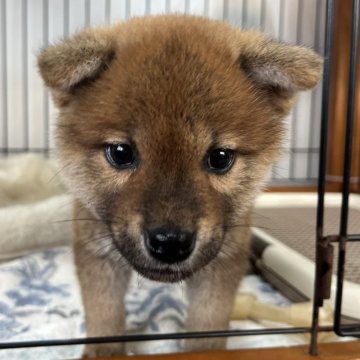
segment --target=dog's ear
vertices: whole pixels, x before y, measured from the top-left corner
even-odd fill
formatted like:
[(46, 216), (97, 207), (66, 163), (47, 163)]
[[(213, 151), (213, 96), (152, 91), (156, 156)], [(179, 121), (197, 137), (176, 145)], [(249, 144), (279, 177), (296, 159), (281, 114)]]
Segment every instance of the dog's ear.
[(109, 65), (115, 54), (115, 47), (112, 38), (111, 33), (103, 29), (95, 31), (88, 29), (76, 35), (57, 44), (48, 47), (41, 51), (38, 57), (38, 64), (42, 78), (44, 79), (45, 83), (52, 91), (56, 102), (60, 105), (67, 99), (74, 89), (97, 78)]
[(322, 57), (317, 54), (313, 51), (307, 48), (278, 42), (267, 39), (260, 35), (250, 34), (249, 40), (244, 44), (240, 55), (238, 59), (240, 67), (245, 72), (258, 88), (262, 88), (266, 90), (273, 90), (279, 95), (287, 97), (291, 97), (298, 91), (307, 90), (315, 86), (320, 80), (322, 73), (323, 62)]

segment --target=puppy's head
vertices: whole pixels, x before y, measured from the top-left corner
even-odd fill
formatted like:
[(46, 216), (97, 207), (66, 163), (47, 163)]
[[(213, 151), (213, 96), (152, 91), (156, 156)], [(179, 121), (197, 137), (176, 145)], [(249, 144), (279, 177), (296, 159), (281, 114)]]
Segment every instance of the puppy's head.
[(45, 49), (39, 56), (40, 71), (60, 110), (57, 128), (57, 148), (66, 184), (74, 194), (109, 230), (106, 240), (108, 252), (118, 251), (138, 271), (149, 278), (166, 281), (175, 281), (186, 277), (203, 267), (217, 256), (231, 256), (229, 229), (242, 223), (272, 163), (278, 154), (283, 133), (282, 119), (288, 114), (297, 91), (314, 87), (320, 78), (322, 59), (311, 50), (270, 41), (260, 33), (238, 30), (226, 24), (195, 17), (161, 16), (131, 20), (113, 27), (87, 30), (59, 44)]

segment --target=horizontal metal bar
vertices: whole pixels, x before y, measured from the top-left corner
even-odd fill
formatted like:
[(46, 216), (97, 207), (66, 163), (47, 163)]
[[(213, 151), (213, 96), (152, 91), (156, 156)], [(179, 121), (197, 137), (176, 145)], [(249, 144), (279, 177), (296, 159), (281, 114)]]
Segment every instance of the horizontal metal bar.
[(44, 148), (25, 148), (27, 149), (21, 148), (0, 148), (0, 154), (4, 153), (5, 154), (12, 154), (10, 153), (17, 154), (26, 153), (30, 152), (39, 153), (48, 153), (53, 151), (52, 149)]
[(336, 334), (339, 336), (346, 337), (350, 336), (352, 337), (356, 337), (360, 338), (360, 324), (355, 324), (357, 325), (346, 325), (348, 326), (341, 325), (339, 329), (336, 330)]
[[(311, 328), (301, 327), (296, 327), (294, 328), (275, 328), (265, 329), (243, 330), (204, 331), (200, 332), (167, 333), (161, 334), (150, 334), (128, 335), (104, 337), (95, 337), (71, 339), (67, 339), (35, 341), (25, 341), (0, 343), (0, 349), (28, 348), (32, 347), (53, 346), (75, 345), (86, 344), (104, 343), (127, 342), (148, 341), (163, 340), (208, 338), (225, 337), (245, 336), (256, 335), (268, 335), (309, 333)], [(333, 331), (333, 326), (326, 326), (319, 329), (321, 331)]]
[[(342, 237), (338, 235), (329, 235), (325, 237), (324, 236), (324, 240), (332, 243), (339, 243), (342, 239)], [(355, 242), (360, 241), (360, 234), (353, 234), (351, 235), (347, 235), (345, 241), (350, 242)]]
[(308, 147), (310, 148), (286, 148), (282, 149), (282, 153), (287, 153), (304, 154), (313, 153), (317, 154), (321, 151), (320, 150), (319, 148), (312, 148)]
[(287, 179), (275, 178), (271, 178), (268, 182), (267, 184), (276, 187), (282, 187), (287, 186), (295, 188), (300, 187), (308, 186), (311, 187), (316, 186), (316, 179), (314, 178), (297, 178), (293, 180)]

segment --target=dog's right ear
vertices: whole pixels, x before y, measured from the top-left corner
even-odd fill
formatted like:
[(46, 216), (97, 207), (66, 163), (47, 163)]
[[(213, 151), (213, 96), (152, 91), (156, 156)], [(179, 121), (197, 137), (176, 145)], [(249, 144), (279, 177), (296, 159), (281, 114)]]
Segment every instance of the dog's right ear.
[(66, 104), (70, 94), (77, 88), (82, 85), (96, 79), (109, 65), (115, 54), (115, 46), (112, 40), (111, 34), (105, 29), (98, 29), (95, 31), (88, 29), (60, 43), (48, 47), (41, 51), (38, 57), (38, 64), (42, 78), (44, 79), (45, 83), (52, 91), (56, 104), (61, 106)]

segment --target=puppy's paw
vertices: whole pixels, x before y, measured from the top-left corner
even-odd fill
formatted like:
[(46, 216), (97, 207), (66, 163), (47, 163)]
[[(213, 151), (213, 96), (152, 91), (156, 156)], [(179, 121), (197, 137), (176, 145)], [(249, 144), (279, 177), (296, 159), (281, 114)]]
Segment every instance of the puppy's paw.
[(114, 343), (110, 344), (102, 344), (86, 345), (83, 354), (82, 358), (85, 359), (97, 357), (102, 357), (120, 355), (125, 355), (125, 345), (121, 343)]
[(227, 340), (226, 338), (206, 338), (202, 339), (186, 339), (182, 344), (182, 348), (187, 352), (199, 351), (214, 350), (220, 350), (226, 348), (226, 344)]

